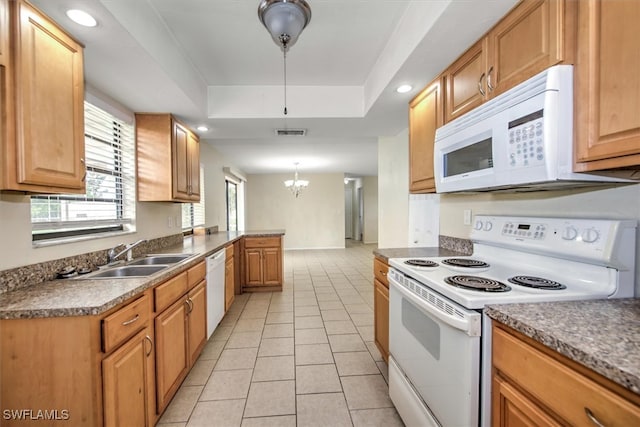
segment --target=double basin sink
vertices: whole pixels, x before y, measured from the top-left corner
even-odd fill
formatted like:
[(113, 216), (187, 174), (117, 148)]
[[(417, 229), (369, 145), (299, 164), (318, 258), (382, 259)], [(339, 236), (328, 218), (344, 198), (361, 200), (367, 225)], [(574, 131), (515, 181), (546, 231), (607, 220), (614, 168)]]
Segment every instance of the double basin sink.
[(149, 276), (170, 266), (176, 264), (194, 256), (194, 254), (161, 254), (157, 255), (149, 255), (139, 259), (128, 262), (126, 265), (103, 268), (97, 272), (78, 277), (86, 279), (115, 278), (121, 278), (144, 277)]

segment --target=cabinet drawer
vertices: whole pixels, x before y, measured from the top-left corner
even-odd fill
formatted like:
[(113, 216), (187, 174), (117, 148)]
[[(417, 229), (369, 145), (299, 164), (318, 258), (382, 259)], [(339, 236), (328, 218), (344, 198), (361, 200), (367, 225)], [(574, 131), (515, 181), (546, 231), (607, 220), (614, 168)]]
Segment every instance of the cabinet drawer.
[(226, 253), (225, 254), (225, 258), (226, 260), (230, 260), (234, 255), (234, 245), (230, 245), (225, 248)]
[(154, 289), (155, 305), (155, 311), (159, 312), (170, 305), (182, 295), (188, 291), (187, 272), (183, 272), (163, 284), (159, 285)]
[(206, 265), (204, 261), (199, 264), (191, 268), (187, 271), (188, 281), (188, 288), (190, 289), (200, 282), (205, 279), (206, 273)]
[(605, 426), (621, 426), (640, 425), (640, 408), (611, 390), (503, 330), (493, 327), (493, 366), (548, 408), (571, 425), (590, 425), (587, 410)]
[(115, 348), (126, 339), (145, 327), (150, 316), (150, 308), (149, 295), (145, 295), (132, 302), (104, 319), (102, 323), (103, 345), (103, 351), (108, 352)]
[(251, 238), (245, 238), (245, 248), (254, 248), (275, 247), (280, 247), (280, 237), (253, 237)]
[(388, 288), (389, 286), (387, 275), (389, 267), (385, 262), (376, 257), (374, 260), (374, 275), (376, 279), (377, 279)]

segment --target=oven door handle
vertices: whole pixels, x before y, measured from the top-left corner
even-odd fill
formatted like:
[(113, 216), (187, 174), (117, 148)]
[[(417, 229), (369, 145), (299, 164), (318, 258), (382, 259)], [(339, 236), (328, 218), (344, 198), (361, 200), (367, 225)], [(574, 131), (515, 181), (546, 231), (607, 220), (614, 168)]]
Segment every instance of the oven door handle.
[[(423, 300), (392, 279), (388, 282), (416, 307), (420, 309), (424, 314), (431, 317), (435, 317), (446, 324), (454, 328), (464, 332), (469, 336), (481, 336), (481, 315), (477, 312), (473, 311), (469, 311), (460, 307), (454, 306), (447, 302), (452, 307), (464, 315), (463, 318), (445, 312), (434, 306), (428, 302)], [(442, 297), (436, 297), (443, 300)]]

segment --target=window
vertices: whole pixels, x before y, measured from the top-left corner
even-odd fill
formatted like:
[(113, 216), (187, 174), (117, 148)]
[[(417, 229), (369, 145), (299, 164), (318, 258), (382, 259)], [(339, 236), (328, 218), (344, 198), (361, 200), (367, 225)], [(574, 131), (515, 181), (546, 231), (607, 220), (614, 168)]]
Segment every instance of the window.
[(238, 231), (238, 185), (230, 180), (226, 180), (226, 194), (227, 216), (227, 231)]
[(32, 241), (37, 241), (66, 238), (101, 233), (135, 231), (135, 179), (134, 126), (85, 101), (84, 107), (85, 123), (86, 193), (82, 195), (39, 195), (31, 197)]
[(182, 203), (182, 230), (191, 229), (195, 227), (204, 226), (206, 221), (205, 214), (204, 175), (204, 171), (202, 167), (200, 167), (200, 201), (197, 203)]

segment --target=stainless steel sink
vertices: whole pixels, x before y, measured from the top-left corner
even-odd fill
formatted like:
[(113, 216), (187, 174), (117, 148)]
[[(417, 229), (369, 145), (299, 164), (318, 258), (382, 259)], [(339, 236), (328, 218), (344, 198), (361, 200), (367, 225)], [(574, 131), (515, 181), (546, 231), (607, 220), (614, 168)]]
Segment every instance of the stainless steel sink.
[(128, 263), (129, 266), (146, 265), (161, 265), (174, 264), (182, 261), (192, 256), (192, 254), (169, 254), (165, 255), (151, 255)]
[(82, 277), (87, 279), (108, 278), (144, 277), (155, 273), (168, 267), (167, 265), (129, 265), (125, 266), (112, 268)]

